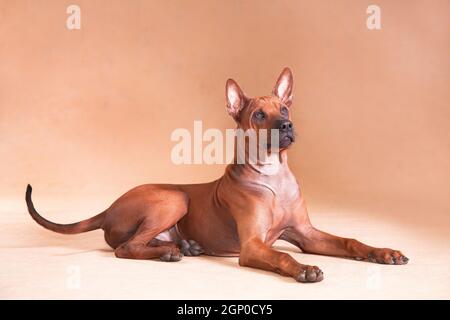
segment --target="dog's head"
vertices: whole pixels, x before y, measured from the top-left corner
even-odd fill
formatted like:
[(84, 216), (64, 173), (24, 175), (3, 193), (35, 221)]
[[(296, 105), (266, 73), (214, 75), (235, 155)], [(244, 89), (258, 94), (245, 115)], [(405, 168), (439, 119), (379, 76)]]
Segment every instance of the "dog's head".
[(295, 140), (293, 124), (291, 120), (291, 113), (290, 109), (292, 102), (293, 74), (289, 68), (285, 68), (279, 76), (271, 95), (262, 97), (250, 98), (246, 96), (238, 85), (233, 79), (229, 79), (226, 83), (226, 89), (227, 111), (237, 123), (238, 127), (244, 130), (253, 129), (258, 133), (260, 129), (267, 129), (269, 140), (270, 143), (270, 135), (271, 129), (278, 129), (279, 137), (279, 149), (287, 149)]

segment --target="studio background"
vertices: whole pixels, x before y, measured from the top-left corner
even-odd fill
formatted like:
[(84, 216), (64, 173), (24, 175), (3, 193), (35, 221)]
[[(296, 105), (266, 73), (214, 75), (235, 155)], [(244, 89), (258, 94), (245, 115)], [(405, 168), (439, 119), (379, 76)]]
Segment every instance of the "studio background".
[[(450, 105), (450, 34), (448, 1), (173, 1), (55, 1), (0, 1), (0, 217), (2, 229), (0, 236), (0, 297), (65, 298), (360, 298), (449, 298), (449, 257)], [(298, 138), (289, 152), (289, 164), (299, 181), (308, 204), (311, 220), (321, 229), (372, 244), (401, 250), (412, 260), (408, 266), (380, 266), (334, 258), (304, 255), (281, 241), (278, 248), (289, 251), (300, 262), (318, 265), (326, 273), (324, 282), (306, 286), (269, 273), (237, 267), (237, 260), (205, 257), (168, 265), (149, 261), (114, 260), (99, 231), (68, 237), (42, 230), (27, 214), (24, 199), (25, 186), (31, 183), (36, 209), (49, 219), (63, 223), (81, 220), (102, 211), (126, 190), (143, 183), (198, 183), (214, 180), (223, 174), (224, 165), (174, 165), (170, 160), (172, 131), (180, 127), (192, 130), (194, 120), (203, 120), (203, 128), (234, 128), (234, 123), (225, 110), (225, 80), (233, 77), (249, 97), (269, 94), (281, 69), (287, 65), (294, 71), (294, 101), (292, 112)], [(66, 29), (66, 8), (72, 3), (81, 7), (81, 30)], [(368, 30), (366, 8), (373, 3), (381, 7), (381, 30)], [(71, 265), (81, 272), (82, 285), (77, 289), (70, 288)], [(184, 272), (192, 275), (176, 292), (166, 282), (182, 281)]]

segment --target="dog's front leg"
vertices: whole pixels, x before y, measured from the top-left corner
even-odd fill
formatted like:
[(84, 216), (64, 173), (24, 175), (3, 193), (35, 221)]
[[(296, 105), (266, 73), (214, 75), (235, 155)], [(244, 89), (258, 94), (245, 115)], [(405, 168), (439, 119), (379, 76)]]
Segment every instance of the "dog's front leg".
[(318, 230), (309, 224), (292, 227), (288, 229), (281, 235), (280, 239), (285, 240), (299, 247), (303, 252), (324, 255), (344, 257), (385, 264), (406, 264), (410, 260), (399, 251), (387, 248), (378, 248), (369, 246), (354, 239), (340, 237)]
[(258, 238), (255, 238), (245, 241), (241, 245), (241, 250), (239, 260), (239, 264), (242, 266), (251, 267), (276, 272), (284, 276), (289, 276), (300, 282), (317, 282), (323, 280), (323, 272), (318, 267), (305, 265), (299, 263), (293, 258), (289, 254), (277, 251), (270, 248)]

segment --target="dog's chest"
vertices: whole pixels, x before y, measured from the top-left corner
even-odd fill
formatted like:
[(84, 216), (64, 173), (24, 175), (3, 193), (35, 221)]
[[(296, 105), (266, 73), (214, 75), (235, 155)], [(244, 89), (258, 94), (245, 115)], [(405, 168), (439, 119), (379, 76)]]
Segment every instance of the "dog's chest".
[(289, 171), (282, 174), (275, 179), (272, 179), (269, 183), (271, 187), (273, 195), (270, 203), (272, 218), (272, 228), (279, 229), (286, 227), (301, 201), (301, 193), (297, 181), (290, 171)]

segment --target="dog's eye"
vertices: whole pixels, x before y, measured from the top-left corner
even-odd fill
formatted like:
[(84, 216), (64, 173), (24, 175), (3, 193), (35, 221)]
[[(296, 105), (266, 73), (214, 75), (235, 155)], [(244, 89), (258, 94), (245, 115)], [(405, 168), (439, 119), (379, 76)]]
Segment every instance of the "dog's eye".
[(288, 109), (287, 107), (283, 106), (280, 108), (280, 112), (282, 115), (286, 115), (287, 116), (289, 114)]
[(253, 116), (255, 116), (253, 117), (259, 120), (264, 120), (266, 116), (264, 112), (262, 111), (258, 111), (256, 112), (255, 112)]

